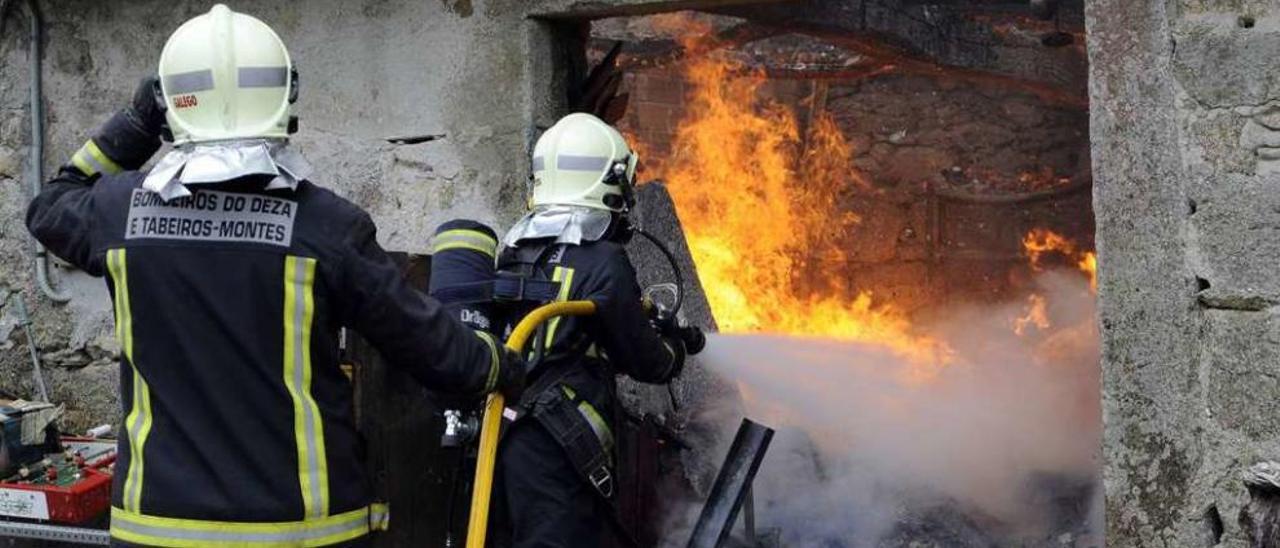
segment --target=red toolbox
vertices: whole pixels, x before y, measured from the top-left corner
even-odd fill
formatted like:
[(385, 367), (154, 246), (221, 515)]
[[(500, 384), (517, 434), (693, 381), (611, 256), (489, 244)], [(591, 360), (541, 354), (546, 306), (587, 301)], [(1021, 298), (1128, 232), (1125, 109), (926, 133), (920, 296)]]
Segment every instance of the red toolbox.
[(0, 517), (25, 519), (67, 524), (83, 524), (103, 515), (109, 510), (113, 469), (116, 457), (114, 441), (66, 437), (61, 439), (65, 452), (46, 456), (45, 460), (22, 467), (19, 473), (0, 481)]

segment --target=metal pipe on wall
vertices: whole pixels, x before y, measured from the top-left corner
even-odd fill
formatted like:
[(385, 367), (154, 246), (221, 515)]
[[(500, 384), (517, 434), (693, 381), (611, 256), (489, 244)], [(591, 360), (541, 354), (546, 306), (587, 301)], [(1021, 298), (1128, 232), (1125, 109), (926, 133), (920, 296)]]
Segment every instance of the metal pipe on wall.
[[(29, 168), (29, 181), (33, 197), (40, 192), (44, 180), (43, 167), (44, 131), (44, 114), (42, 82), (42, 61), (43, 17), (36, 0), (27, 0), (26, 4), (29, 10), (30, 32), (29, 60), (30, 68), (30, 100), (31, 134)], [(70, 295), (53, 287), (50, 279), (49, 254), (43, 245), (33, 239), (34, 249), (34, 266), (37, 284), (44, 295), (55, 302), (64, 303), (70, 300)], [(9, 1), (5, 0), (0, 3), (0, 18), (4, 17)]]

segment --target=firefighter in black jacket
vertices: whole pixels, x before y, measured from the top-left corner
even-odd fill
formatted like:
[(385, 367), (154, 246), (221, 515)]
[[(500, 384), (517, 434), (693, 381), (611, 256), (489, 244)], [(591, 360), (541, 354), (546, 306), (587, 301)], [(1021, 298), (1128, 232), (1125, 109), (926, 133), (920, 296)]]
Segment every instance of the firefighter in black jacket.
[[(277, 35), (263, 22), (220, 5), (180, 26), (163, 49), (158, 80), (144, 81), (130, 106), (110, 119), (70, 160), (29, 206), (27, 227), (54, 254), (93, 275), (107, 275), (114, 304), (116, 331), (122, 348), (121, 385), (125, 421), (114, 480), (111, 535), (118, 544), (157, 546), (320, 546), (362, 542), (368, 533), (387, 525), (387, 508), (373, 501), (352, 413), (352, 389), (339, 366), (339, 327), (348, 326), (365, 336), (392, 364), (404, 368), (426, 386), (443, 391), (479, 394), (496, 389), (518, 388), (525, 367), (489, 335), (472, 331), (445, 312), (438, 302), (407, 287), (399, 269), (377, 243), (373, 222), (360, 208), (309, 181), (304, 162), (286, 146), (297, 82), (287, 51)], [(148, 173), (136, 171), (152, 156), (167, 131), (177, 147)]]
[(499, 504), (505, 502), (507, 533), (515, 547), (588, 547), (598, 545), (610, 517), (613, 488), (615, 374), (625, 374), (641, 382), (663, 384), (681, 373), (686, 352), (701, 349), (702, 332), (645, 311), (635, 272), (623, 245), (629, 236), (626, 214), (630, 207), (637, 158), (617, 130), (592, 115), (580, 113), (564, 117), (540, 138), (533, 153), (532, 212), (515, 225), (503, 240), (506, 247), (497, 262), (500, 276), (518, 276), (559, 283), (553, 300), (589, 300), (598, 304), (595, 316), (552, 320), (533, 341), (529, 386), (520, 403), (517, 418), (502, 441), (498, 458)]

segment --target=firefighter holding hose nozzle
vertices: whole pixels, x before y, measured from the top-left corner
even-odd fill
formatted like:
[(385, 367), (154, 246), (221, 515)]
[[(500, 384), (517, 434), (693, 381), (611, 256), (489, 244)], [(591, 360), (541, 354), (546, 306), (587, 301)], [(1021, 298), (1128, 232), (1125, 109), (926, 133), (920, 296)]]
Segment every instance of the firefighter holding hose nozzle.
[(590, 114), (575, 113), (560, 120), (543, 134), (534, 147), (531, 211), (507, 233), (498, 263), (499, 272), (559, 282), (554, 301), (587, 300), (597, 303), (597, 314), (589, 317), (566, 317), (554, 320), (534, 339), (528, 388), (519, 404), (517, 417), (498, 449), (497, 489), (499, 525), (505, 521), (513, 547), (584, 547), (599, 544), (605, 524), (618, 525), (612, 506), (615, 486), (613, 478), (615, 374), (625, 374), (640, 382), (666, 384), (682, 372), (688, 344), (701, 337), (699, 329), (680, 326), (673, 315), (657, 315), (660, 332), (644, 308), (636, 274), (623, 246), (634, 233), (628, 214), (633, 206), (637, 157), (617, 130)]
[[(442, 226), (436, 237), (432, 293), (446, 303), (474, 303), (488, 299), (499, 304), (507, 331), (534, 308), (551, 302), (588, 301), (595, 303), (595, 315), (553, 318), (537, 331), (526, 351), (527, 387), (519, 401), (508, 402), (505, 417), (511, 421), (498, 448), (491, 536), (498, 546), (580, 548), (600, 545), (607, 525), (626, 542), (632, 542), (613, 510), (616, 374), (624, 374), (643, 383), (666, 384), (682, 372), (686, 354), (699, 352), (706, 341), (700, 329), (680, 324), (674, 310), (644, 304), (633, 266), (624, 246), (637, 231), (631, 223), (637, 157), (617, 130), (590, 114), (578, 113), (564, 117), (543, 134), (534, 148), (531, 210), (502, 239), (499, 253), (486, 227), (455, 221)], [(475, 258), (487, 252), (496, 255), (496, 272), (485, 273)], [(454, 279), (452, 284), (435, 283), (438, 262), (441, 280)]]

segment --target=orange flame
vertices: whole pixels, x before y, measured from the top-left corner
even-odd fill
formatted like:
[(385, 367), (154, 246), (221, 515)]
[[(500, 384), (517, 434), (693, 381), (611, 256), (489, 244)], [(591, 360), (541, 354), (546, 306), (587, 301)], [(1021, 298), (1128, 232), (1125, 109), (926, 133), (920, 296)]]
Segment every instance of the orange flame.
[(1097, 256), (1094, 251), (1080, 250), (1076, 243), (1050, 230), (1041, 228), (1035, 228), (1028, 232), (1024, 237), (1022, 241), (1024, 253), (1028, 258), (1032, 269), (1038, 271), (1042, 270), (1041, 260), (1044, 255), (1051, 253), (1056, 253), (1064, 255), (1071, 259), (1079, 270), (1087, 275), (1090, 281), (1090, 287), (1096, 294), (1097, 284)]
[(1024, 336), (1028, 327), (1033, 326), (1042, 331), (1046, 330), (1051, 327), (1051, 323), (1048, 317), (1046, 300), (1042, 295), (1036, 294), (1030, 294), (1028, 300), (1027, 311), (1025, 315), (1014, 320), (1014, 330), (1017, 335)]
[(838, 242), (839, 236), (856, 225), (859, 220), (838, 205), (846, 190), (869, 187), (853, 167), (853, 147), (833, 120), (820, 116), (803, 128), (793, 111), (759, 96), (765, 76), (744, 70), (739, 64), (707, 54), (687, 60), (684, 67), (690, 90), (686, 106), (688, 114), (677, 129), (672, 155), (660, 168), (675, 203), (702, 282), (720, 329), (726, 332), (768, 332), (840, 339), (883, 345), (921, 365), (912, 377), (927, 377), (929, 368), (946, 363), (948, 351), (938, 340), (916, 334), (906, 316), (890, 306), (876, 304), (869, 293), (848, 290), (842, 273), (845, 254)]
[(1077, 263), (1077, 267), (1089, 277), (1091, 290), (1096, 294), (1097, 290), (1097, 274), (1098, 262), (1096, 252), (1089, 251), (1084, 253)]

